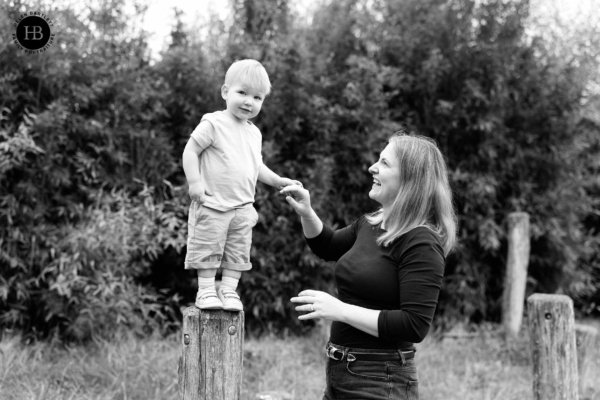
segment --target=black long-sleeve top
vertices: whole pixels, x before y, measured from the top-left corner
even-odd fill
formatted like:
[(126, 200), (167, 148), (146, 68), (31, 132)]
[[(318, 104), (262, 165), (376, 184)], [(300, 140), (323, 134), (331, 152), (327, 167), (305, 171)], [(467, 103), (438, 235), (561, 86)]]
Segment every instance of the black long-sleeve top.
[(403, 235), (386, 247), (377, 244), (376, 239), (381, 232), (380, 226), (372, 226), (364, 216), (348, 226), (335, 231), (326, 225), (317, 237), (306, 240), (312, 251), (319, 257), (328, 261), (336, 261), (334, 273), (339, 301), (370, 309), (381, 310), (378, 320), (378, 338), (342, 322), (334, 321), (331, 326), (330, 339), (332, 343), (349, 347), (372, 349), (414, 349), (414, 343), (421, 342), (429, 331), (437, 303), (442, 281), (445, 262), (443, 250), (438, 236), (428, 228), (418, 227)]

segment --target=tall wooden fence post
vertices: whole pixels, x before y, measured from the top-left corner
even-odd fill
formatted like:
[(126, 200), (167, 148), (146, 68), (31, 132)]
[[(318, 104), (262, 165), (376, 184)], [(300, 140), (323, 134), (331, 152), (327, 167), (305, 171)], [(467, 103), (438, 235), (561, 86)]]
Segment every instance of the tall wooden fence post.
[(568, 296), (562, 295), (536, 294), (530, 296), (527, 301), (528, 320), (533, 366), (533, 384), (534, 400), (578, 400), (578, 385), (577, 356), (573, 302)]
[(241, 400), (241, 394), (244, 330), (244, 313), (219, 310), (206, 310), (202, 311), (195, 307), (189, 307), (184, 312), (183, 318), (182, 347), (178, 373), (179, 383), (179, 400)]
[(530, 232), (529, 215), (524, 212), (513, 212), (508, 215), (508, 253), (506, 269), (505, 283), (502, 302), (502, 322), (503, 328), (508, 336), (516, 337), (520, 329), (522, 321), (525, 298), (525, 293), (530, 250)]
[(579, 382), (579, 390), (580, 394), (585, 394), (588, 386), (588, 372), (592, 350), (597, 343), (597, 336), (598, 330), (594, 327), (577, 323), (575, 326), (576, 335), (577, 355)]

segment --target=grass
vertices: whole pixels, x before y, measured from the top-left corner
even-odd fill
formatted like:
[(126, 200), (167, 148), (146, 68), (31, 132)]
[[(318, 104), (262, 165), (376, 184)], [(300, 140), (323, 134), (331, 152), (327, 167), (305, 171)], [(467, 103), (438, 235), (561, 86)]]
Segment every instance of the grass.
[(129, 337), (118, 343), (99, 341), (88, 347), (63, 347), (46, 343), (34, 343), (26, 346), (20, 343), (19, 338), (13, 337), (0, 341), (0, 397), (4, 400), (53, 400), (152, 399), (175, 399), (177, 391), (177, 375), (178, 343), (175, 337), (165, 340), (153, 339), (139, 340)]
[(482, 400), (505, 399), (525, 400), (533, 398), (532, 385), (532, 371), (527, 337), (505, 341), (493, 329), (483, 329), (473, 334), (462, 337), (427, 341), (419, 347), (423, 350), (418, 352), (419, 358), (420, 390), (424, 399), (449, 399)]
[[(177, 399), (177, 366), (180, 350), (179, 336), (166, 338), (152, 338), (140, 340), (127, 336), (117, 343), (98, 341), (89, 346), (68, 347), (42, 342), (25, 345), (19, 337), (6, 337), (0, 340), (0, 397), (4, 400), (76, 400)], [(417, 360), (420, 378), (420, 396), (426, 400), (448, 399), (473, 400), (513, 399), (520, 400), (532, 399), (532, 374), (527, 335), (513, 341), (505, 341), (495, 334), (494, 327), (480, 328), (468, 336), (449, 338), (432, 335), (423, 343), (418, 345)], [(245, 340), (243, 400), (306, 400), (321, 399), (324, 383), (324, 337), (316, 332), (306, 337), (282, 339), (271, 337)], [(596, 345), (590, 358), (593, 363), (588, 372), (588, 386), (580, 399), (600, 400), (600, 383), (597, 378), (600, 374), (600, 351)]]

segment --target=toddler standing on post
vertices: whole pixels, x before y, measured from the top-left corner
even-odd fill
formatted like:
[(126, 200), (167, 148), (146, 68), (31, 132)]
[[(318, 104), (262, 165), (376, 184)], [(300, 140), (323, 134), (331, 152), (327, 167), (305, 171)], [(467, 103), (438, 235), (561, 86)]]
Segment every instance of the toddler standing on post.
[[(242, 272), (251, 270), (250, 255), (252, 229), (258, 221), (258, 215), (253, 205), (257, 180), (278, 188), (301, 183), (278, 175), (263, 164), (261, 152), (262, 140), (261, 131), (249, 120), (259, 114), (265, 97), (270, 93), (271, 85), (267, 72), (258, 61), (248, 59), (234, 62), (227, 71), (224, 84), (221, 88), (221, 94), (226, 103), (226, 109), (204, 115), (200, 123), (191, 134), (183, 153), (183, 166), (192, 202), (189, 209), (187, 250), (185, 269), (197, 269), (199, 286), (195, 305), (201, 309), (222, 309), (241, 312), (243, 306), (236, 290)], [(219, 290), (215, 289), (215, 277), (218, 268), (222, 268), (222, 278)]]

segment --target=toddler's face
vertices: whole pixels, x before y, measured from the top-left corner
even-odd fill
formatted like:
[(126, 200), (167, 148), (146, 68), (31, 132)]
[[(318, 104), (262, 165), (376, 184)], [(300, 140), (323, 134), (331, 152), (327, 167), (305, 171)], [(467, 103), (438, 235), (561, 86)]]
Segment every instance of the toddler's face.
[(233, 116), (242, 121), (246, 121), (258, 115), (261, 109), (265, 95), (264, 93), (252, 86), (244, 83), (235, 83), (230, 86), (223, 85), (222, 90), (222, 96), (226, 101), (227, 109)]

